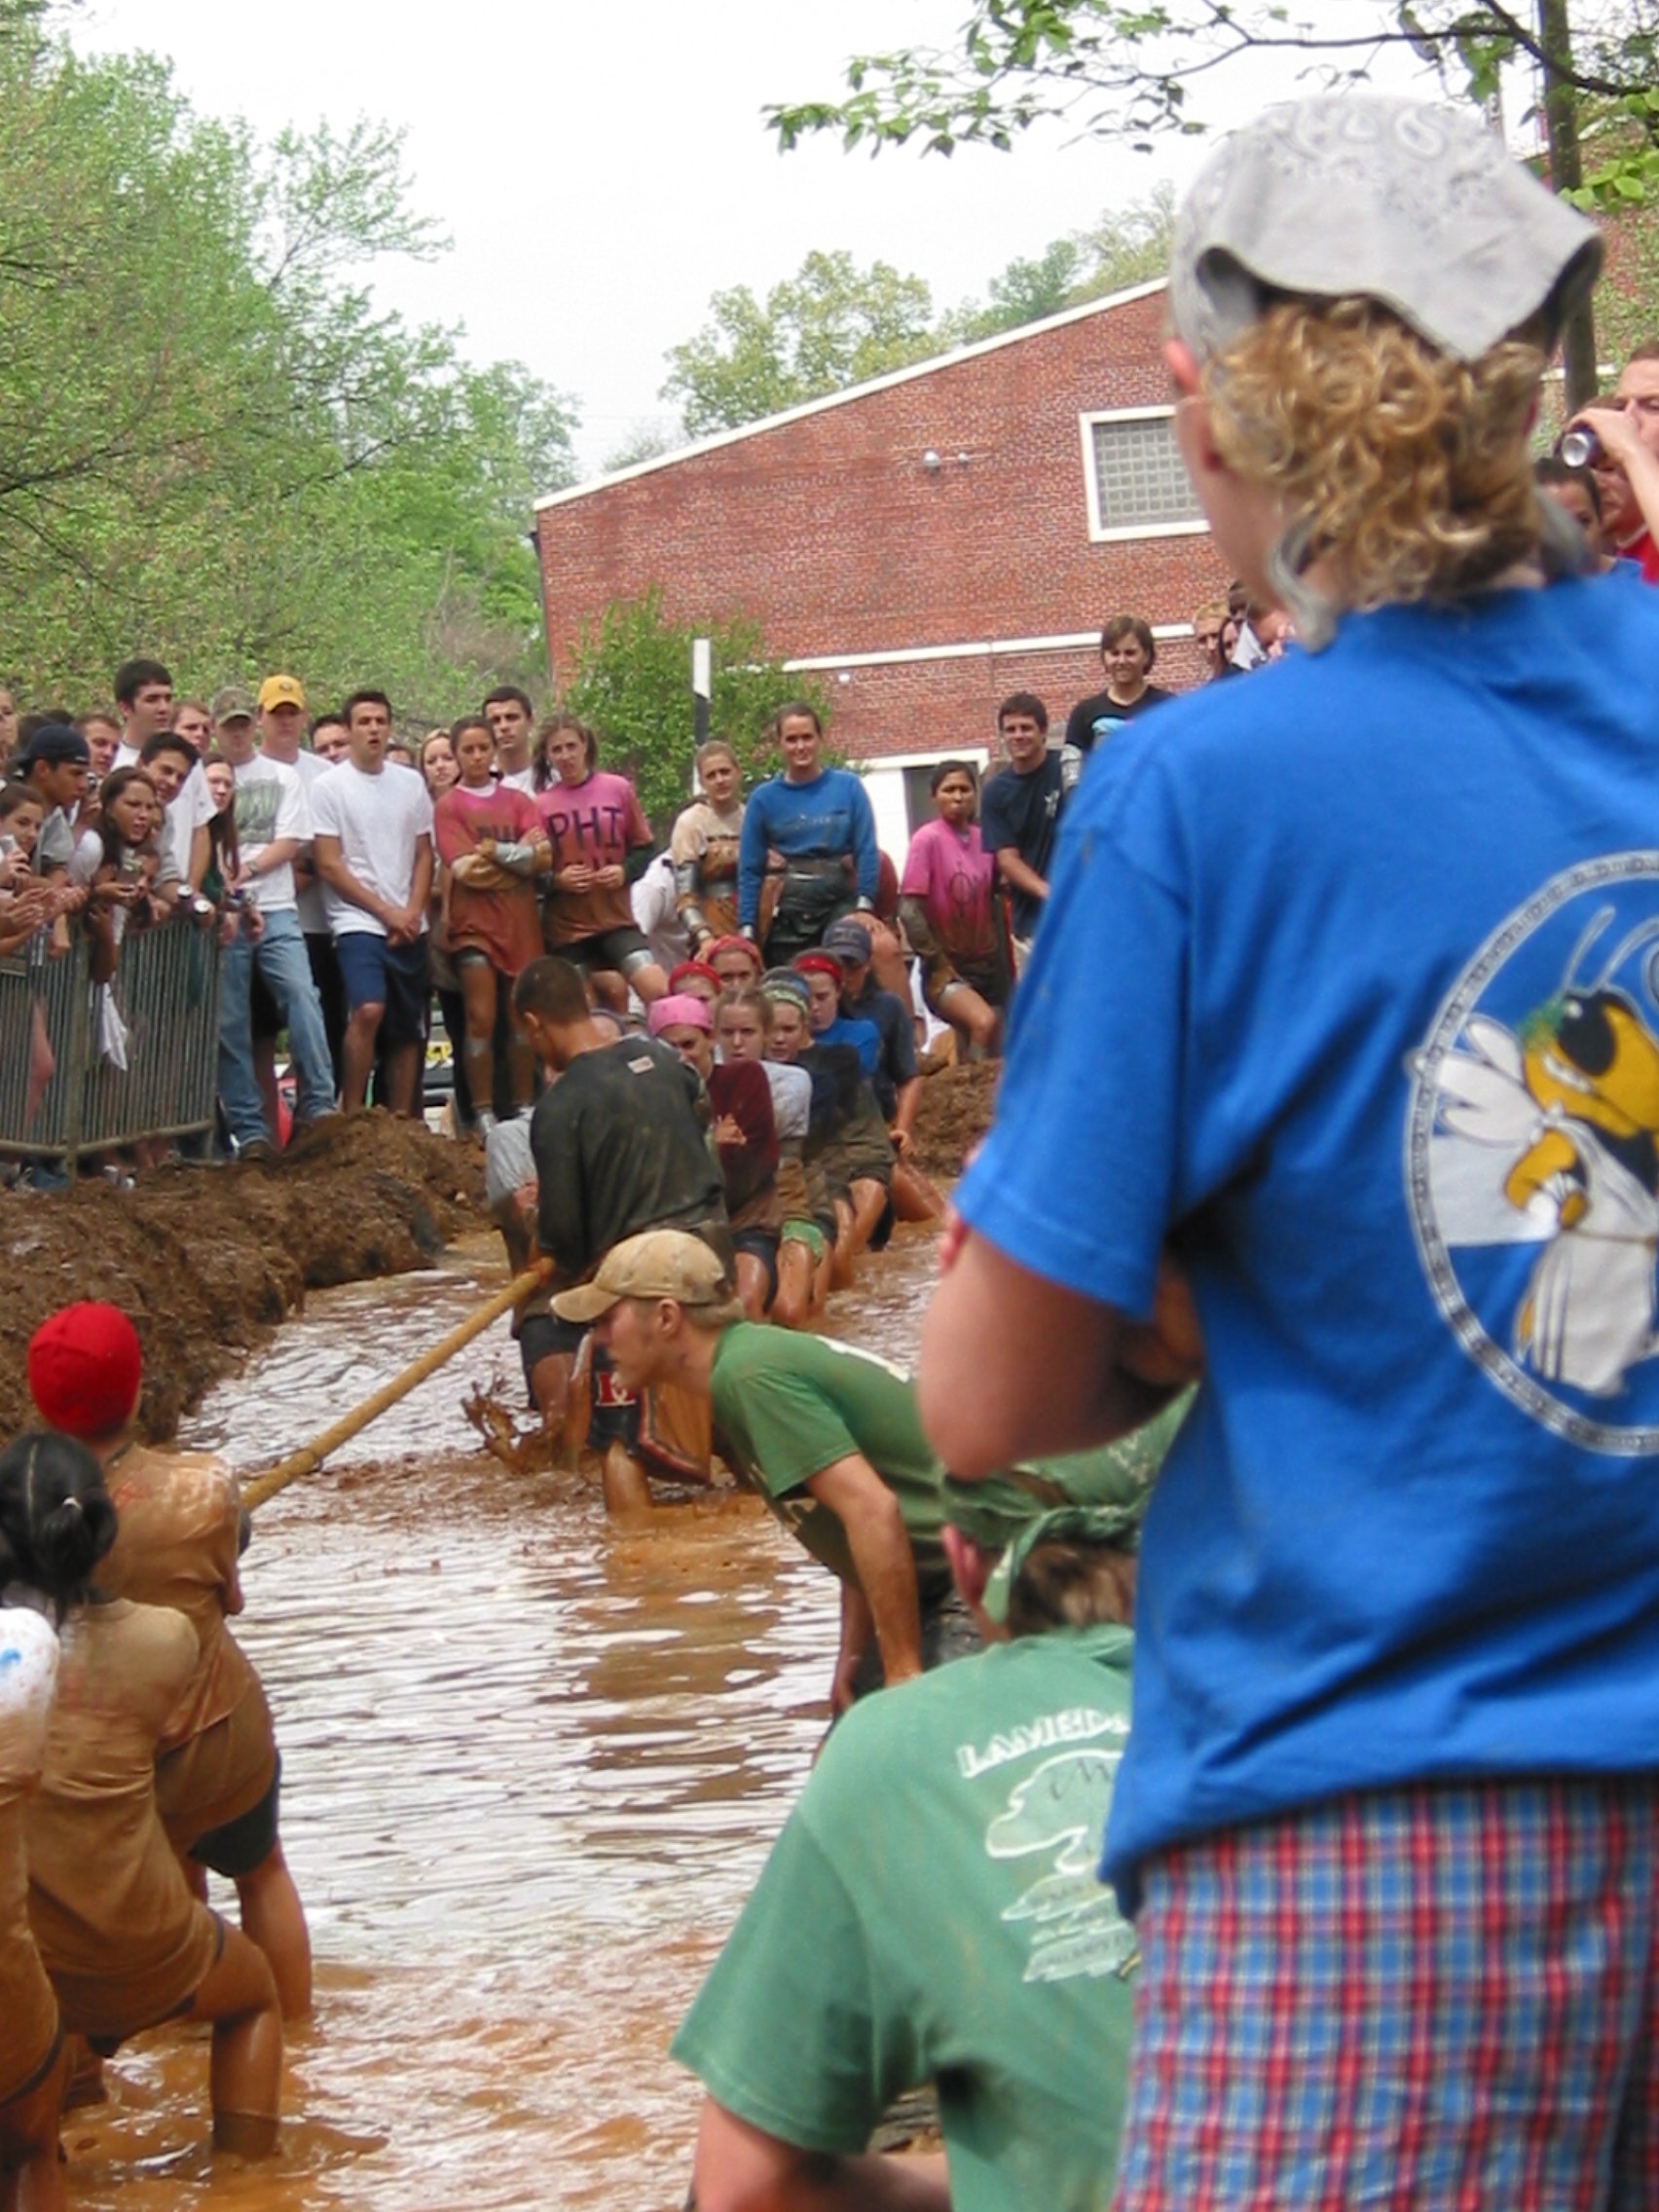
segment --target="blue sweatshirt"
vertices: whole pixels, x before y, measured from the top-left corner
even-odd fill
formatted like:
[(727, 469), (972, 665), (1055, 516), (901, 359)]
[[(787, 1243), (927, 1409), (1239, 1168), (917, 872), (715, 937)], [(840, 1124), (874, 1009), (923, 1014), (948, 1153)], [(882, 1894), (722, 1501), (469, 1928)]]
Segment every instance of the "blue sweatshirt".
[(743, 927), (755, 926), (768, 850), (776, 850), (789, 859), (852, 857), (856, 865), (858, 897), (873, 904), (878, 885), (879, 859), (872, 810), (861, 779), (846, 769), (827, 768), (809, 784), (792, 785), (781, 775), (762, 783), (752, 794), (745, 809), (738, 870), (738, 914)]

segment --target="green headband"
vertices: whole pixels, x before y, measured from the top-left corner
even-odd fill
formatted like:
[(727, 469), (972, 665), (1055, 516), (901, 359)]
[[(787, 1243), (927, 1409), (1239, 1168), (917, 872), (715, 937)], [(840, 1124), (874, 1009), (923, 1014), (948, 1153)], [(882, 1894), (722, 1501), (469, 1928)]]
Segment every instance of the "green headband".
[(945, 1520), (983, 1551), (1007, 1552), (1036, 1524), (1046, 1524), (1066, 1511), (1083, 1511), (1098, 1517), (1091, 1540), (1133, 1550), (1157, 1474), (1189, 1411), (1194, 1392), (1184, 1392), (1151, 1421), (1111, 1445), (1015, 1468), (975, 1484), (946, 1476), (940, 1484)]
[(1122, 1508), (1067, 1506), (1040, 1516), (1026, 1525), (1005, 1550), (987, 1581), (980, 1604), (988, 1617), (999, 1624), (1006, 1623), (1015, 1580), (1031, 1553), (1044, 1543), (1060, 1542), (1124, 1551), (1132, 1550), (1139, 1527), (1139, 1516)]

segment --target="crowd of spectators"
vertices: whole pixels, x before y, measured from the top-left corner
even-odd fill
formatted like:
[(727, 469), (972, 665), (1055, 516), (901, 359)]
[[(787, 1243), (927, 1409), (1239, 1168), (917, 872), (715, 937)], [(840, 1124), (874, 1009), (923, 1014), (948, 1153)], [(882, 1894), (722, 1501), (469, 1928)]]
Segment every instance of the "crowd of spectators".
[[(515, 977), (543, 950), (575, 963), (597, 1009), (641, 1028), (663, 1002), (757, 986), (763, 972), (840, 950), (854, 994), (821, 988), (824, 1020), (855, 1021), (854, 1000), (880, 999), (880, 1066), (862, 1069), (881, 1104), (894, 1165), (854, 1220), (934, 1210), (935, 1197), (902, 1164), (915, 1112), (915, 1051), (943, 1033), (962, 1058), (999, 1051), (1007, 1004), (1042, 911), (1058, 829), (1086, 756), (1175, 693), (1157, 682), (1158, 640), (1145, 618), (1122, 612), (1100, 632), (1103, 687), (1073, 705), (1057, 740), (1042, 698), (1015, 692), (998, 711), (992, 774), (966, 758), (940, 761), (930, 777), (934, 815), (913, 835), (902, 870), (880, 849), (862, 779), (822, 761), (823, 730), (810, 706), (784, 709), (768, 732), (785, 766), (744, 798), (738, 755), (721, 739), (698, 753), (696, 796), (657, 837), (625, 775), (601, 764), (598, 735), (565, 713), (540, 721), (522, 688), (498, 685), (473, 714), (409, 742), (385, 692), (368, 687), (318, 713), (291, 674), (182, 698), (163, 663), (134, 657), (116, 671), (114, 708), (19, 714), (13, 691), (0, 686), (0, 953), (41, 964), (67, 951), (72, 928), (90, 940), (98, 1049), (121, 1067), (130, 1042), (115, 983), (126, 935), (174, 924), (215, 934), (221, 953), (215, 1125), (208, 1156), (276, 1160), (295, 1128), (368, 1102), (418, 1115), (450, 1092), (449, 1127), (484, 1140), (499, 1119), (529, 1112), (541, 1079), (510, 996)], [(1636, 356), (1614, 401), (1585, 414), (1598, 432), (1591, 465), (1540, 461), (1538, 485), (1579, 527), (1600, 566), (1648, 559), (1650, 386), (1659, 393), (1659, 358)], [(1275, 662), (1296, 639), (1291, 617), (1236, 583), (1192, 617), (1206, 682), (1225, 682)], [(26, 1113), (37, 1113), (57, 1064), (37, 998), (30, 1014)], [(139, 1144), (105, 1164), (121, 1180), (164, 1150)], [(46, 1156), (5, 1172), (52, 1188), (61, 1169)]]

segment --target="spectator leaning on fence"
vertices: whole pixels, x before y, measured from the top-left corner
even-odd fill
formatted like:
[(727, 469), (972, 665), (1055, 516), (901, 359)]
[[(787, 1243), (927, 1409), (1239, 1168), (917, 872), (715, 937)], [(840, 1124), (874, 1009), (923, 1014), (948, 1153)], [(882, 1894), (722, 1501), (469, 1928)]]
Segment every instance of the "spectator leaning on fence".
[(98, 784), (112, 771), (120, 742), (120, 721), (113, 712), (96, 710), (82, 715), (73, 725), (87, 740), (91, 755), (90, 792), (94, 792)]
[(253, 739), (254, 703), (244, 691), (225, 690), (214, 701), (219, 751), (232, 767), (239, 871), (228, 889), (257, 908), (261, 924), (256, 937), (240, 931), (225, 948), (221, 965), (219, 1090), (232, 1135), (240, 1149), (272, 1142), (251, 1044), (250, 990), (255, 973), (264, 980), (285, 1027), (298, 1084), (298, 1116), (311, 1122), (334, 1110), (334, 1080), (322, 1014), (298, 918), (294, 859), (311, 837), (312, 822), (306, 792), (295, 769), (256, 752)]
[(44, 814), (34, 852), (34, 872), (49, 876), (66, 870), (75, 849), (74, 816), (86, 793), (91, 756), (86, 739), (65, 724), (39, 728), (14, 765), (42, 801)]
[[(172, 732), (175, 709), (171, 675), (161, 662), (137, 658), (123, 663), (116, 673), (115, 684), (122, 735), (113, 759), (114, 769), (141, 765), (147, 745), (155, 738)], [(209, 861), (208, 826), (213, 816), (212, 801), (200, 771), (196, 746), (190, 745), (190, 768), (176, 801), (177, 817), (169, 816), (167, 843), (186, 896), (199, 890)]]
[[(176, 880), (174, 890), (181, 903), (192, 895), (185, 879), (196, 830), (194, 802), (186, 787), (198, 765), (197, 756), (188, 741), (177, 733), (163, 733), (147, 741), (139, 762), (150, 777), (164, 814), (159, 838)], [(211, 818), (206, 831), (211, 845)], [(204, 790), (205, 777), (198, 778)]]
[(385, 693), (365, 689), (352, 695), (344, 708), (350, 734), (349, 758), (317, 779), (312, 791), (315, 867), (328, 892), (329, 913), (350, 1012), (345, 1046), (345, 1103), (352, 1108), (363, 1104), (378, 1041), (385, 1047), (387, 1102), (395, 1113), (418, 1113), (418, 1074), (424, 1042), (427, 999), (426, 910), (433, 867), (432, 804), (422, 777), (385, 769), (392, 714)]

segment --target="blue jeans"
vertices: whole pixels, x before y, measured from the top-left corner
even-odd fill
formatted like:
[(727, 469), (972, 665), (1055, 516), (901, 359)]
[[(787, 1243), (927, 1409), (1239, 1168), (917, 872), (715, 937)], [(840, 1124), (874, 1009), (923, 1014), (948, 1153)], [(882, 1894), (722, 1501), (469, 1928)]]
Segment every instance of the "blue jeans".
[(253, 1059), (249, 999), (255, 962), (282, 1015), (298, 1083), (297, 1114), (304, 1121), (331, 1112), (335, 1104), (333, 1075), (321, 1007), (312, 976), (307, 948), (295, 911), (284, 909), (265, 914), (262, 939), (256, 947), (240, 935), (221, 953), (218, 1088), (231, 1132), (240, 1146), (255, 1140), (273, 1141), (276, 1133), (268, 1129)]

